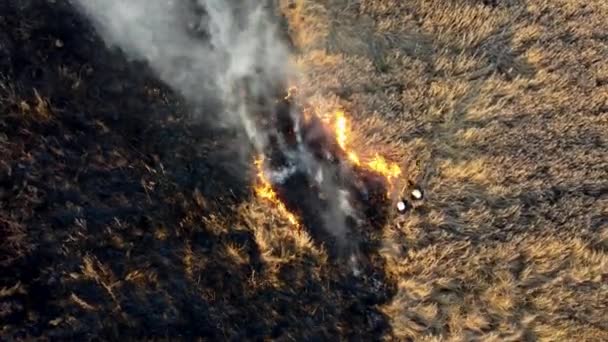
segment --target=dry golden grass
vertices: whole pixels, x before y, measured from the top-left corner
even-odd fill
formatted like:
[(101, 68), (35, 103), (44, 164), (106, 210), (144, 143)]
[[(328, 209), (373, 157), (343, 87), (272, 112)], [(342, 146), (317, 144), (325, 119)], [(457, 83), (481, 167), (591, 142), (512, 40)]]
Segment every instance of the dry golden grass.
[[(504, 340), (571, 340), (600, 341), (608, 339), (608, 252), (606, 245), (608, 202), (606, 197), (608, 166), (608, 84), (607, 80), (608, 54), (608, 4), (603, 1), (499, 1), (496, 7), (485, 5), (480, 1), (284, 1), (283, 9), (299, 52), (295, 62), (307, 77), (302, 88), (319, 108), (341, 106), (352, 116), (355, 128), (355, 149), (376, 149), (407, 163), (407, 170), (425, 181), (429, 198), (425, 209), (387, 224), (382, 254), (387, 261), (387, 269), (398, 281), (398, 293), (382, 309), (390, 318), (395, 339), (421, 341)], [(422, 167), (411, 167), (415, 159)]]

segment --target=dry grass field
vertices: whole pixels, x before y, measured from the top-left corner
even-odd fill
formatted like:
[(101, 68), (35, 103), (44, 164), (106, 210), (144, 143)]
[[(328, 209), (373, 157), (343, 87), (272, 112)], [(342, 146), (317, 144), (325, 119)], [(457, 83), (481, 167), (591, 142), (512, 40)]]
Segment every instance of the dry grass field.
[(399, 340), (504, 340), (599, 341), (608, 339), (608, 251), (608, 144), (608, 3), (601, 1), (498, 1), (499, 6), (488, 6), (479, 1), (296, 1), (295, 7), (286, 10), (300, 55), (297, 60), (308, 72), (310, 88), (326, 99), (330, 93), (352, 114), (367, 149), (385, 145), (398, 160), (417, 159), (419, 167), (409, 170), (424, 181), (430, 198), (425, 208), (386, 226), (382, 254), (387, 260), (387, 270), (397, 283), (397, 294), (380, 308), (389, 319), (394, 337)]
[(90, 27), (65, 1), (30, 0), (0, 3), (0, 340), (24, 339), (59, 340), (186, 339), (227, 340), (552, 341), (608, 341), (608, 18), (608, 2), (564, 0), (279, 0), (279, 9), (295, 51), (293, 58), (304, 76), (300, 92), (319, 108), (344, 108), (352, 123), (352, 148), (363, 153), (379, 152), (402, 165), (403, 170), (425, 188), (426, 203), (406, 215), (392, 218), (383, 229), (369, 235), (376, 245), (373, 277), (354, 278), (302, 229), (295, 229), (280, 211), (254, 196), (251, 187), (254, 169), (245, 178), (226, 147), (236, 143), (232, 134), (187, 119), (189, 108), (138, 62), (128, 62), (119, 51), (106, 48)]

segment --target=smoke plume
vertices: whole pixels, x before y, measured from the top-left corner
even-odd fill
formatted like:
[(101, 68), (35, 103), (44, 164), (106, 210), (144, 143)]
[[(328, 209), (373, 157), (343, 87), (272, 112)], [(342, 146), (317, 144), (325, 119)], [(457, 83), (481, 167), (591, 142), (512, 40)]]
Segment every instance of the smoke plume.
[(237, 103), (238, 98), (235, 94), (235, 86), (245, 79), (250, 80), (249, 88), (258, 97), (270, 97), (271, 86), (286, 79), (289, 74), (287, 47), (278, 37), (277, 28), (271, 17), (271, 13), (261, 1), (199, 0), (76, 0), (78, 6), (92, 21), (107, 44), (121, 48), (130, 58), (147, 61), (158, 77), (192, 103), (209, 102), (211, 98), (224, 105), (219, 125), (239, 125), (248, 130), (249, 137), (255, 141), (262, 139), (249, 122), (247, 103)]
[[(120, 47), (130, 58), (147, 61), (158, 77), (192, 103), (214, 100), (221, 104), (222, 112), (219, 122), (212, 123), (233, 127), (245, 132), (259, 154), (265, 154), (270, 146), (279, 152), (287, 162), (279, 171), (281, 177), (290, 177), (296, 172), (304, 173), (312, 181), (326, 169), (298, 139), (298, 149), (287, 150), (277, 127), (260, 125), (260, 115), (269, 115), (276, 112), (277, 91), (286, 91), (287, 81), (293, 79), (293, 73), (288, 63), (289, 55), (286, 45), (279, 37), (278, 29), (271, 10), (260, 1), (211, 0), (75, 0), (79, 8), (90, 18), (108, 45)], [(325, 229), (344, 246), (348, 233), (345, 220), (352, 210), (346, 199), (348, 194), (327, 176), (318, 185), (329, 199), (324, 213)], [(288, 109), (294, 131), (299, 136), (299, 115)]]

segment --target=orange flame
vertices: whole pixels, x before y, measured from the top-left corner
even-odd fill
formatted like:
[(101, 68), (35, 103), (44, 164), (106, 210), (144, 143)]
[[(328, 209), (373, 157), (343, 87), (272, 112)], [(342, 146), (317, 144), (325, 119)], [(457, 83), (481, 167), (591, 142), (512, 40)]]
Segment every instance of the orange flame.
[(380, 155), (376, 154), (372, 160), (368, 161), (366, 165), (372, 170), (383, 175), (384, 176), (389, 179), (398, 177), (401, 173), (401, 170), (397, 164), (388, 162)]
[(353, 151), (347, 151), (347, 144), (349, 127), (344, 111), (339, 110), (334, 113), (335, 121), (335, 130), (336, 140), (341, 149), (347, 153), (348, 159), (356, 165), (360, 165), (360, 160), (357, 154)]
[(336, 138), (337, 142), (342, 149), (346, 151), (347, 131), (347, 121), (343, 111), (337, 111), (335, 114), (335, 128)]
[[(350, 128), (348, 120), (343, 110), (336, 110), (333, 115), (326, 113), (319, 116), (322, 121), (331, 127), (333, 118), (333, 127), (336, 141), (339, 146), (346, 154), (349, 160), (355, 165), (364, 167), (382, 176), (387, 180), (389, 187), (393, 187), (393, 179), (401, 175), (402, 172), (399, 166), (395, 163), (390, 162), (380, 155), (376, 153), (373, 158), (362, 161), (357, 153), (349, 148), (349, 140)], [(263, 156), (254, 161), (257, 169), (257, 183), (254, 188), (256, 196), (269, 202), (278, 209), (281, 214), (291, 224), (296, 227), (300, 228), (300, 223), (296, 215), (289, 211), (285, 205), (279, 198), (264, 174), (263, 169)], [(290, 88), (286, 98), (293, 96), (295, 92), (295, 88)], [(315, 115), (317, 114), (304, 111), (305, 120), (309, 119), (309, 115)], [(388, 189), (389, 195), (392, 190)]]
[[(334, 114), (334, 121), (335, 119), (334, 127), (336, 140), (341, 149), (346, 153), (350, 161), (359, 166), (361, 165), (361, 160), (355, 151), (349, 151), (348, 146), (349, 125), (344, 112), (338, 109)], [(376, 154), (373, 159), (369, 160), (364, 163), (365, 167), (385, 177), (390, 183), (392, 179), (398, 177), (401, 173), (401, 169), (397, 164), (389, 162), (383, 157), (377, 154)]]
[(266, 178), (263, 171), (263, 157), (261, 157), (254, 162), (256, 166), (258, 172), (257, 174), (259, 183), (254, 188), (257, 197), (268, 201), (278, 208), (279, 212), (294, 226), (299, 227), (299, 222), (295, 215), (288, 210), (278, 197), (272, 186)]

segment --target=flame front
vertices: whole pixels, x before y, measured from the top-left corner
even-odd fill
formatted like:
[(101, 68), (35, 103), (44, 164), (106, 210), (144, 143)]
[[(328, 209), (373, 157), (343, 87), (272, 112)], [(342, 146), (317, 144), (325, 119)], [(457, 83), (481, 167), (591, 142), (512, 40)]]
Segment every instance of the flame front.
[(335, 121), (335, 132), (336, 140), (341, 149), (347, 154), (349, 160), (356, 165), (360, 165), (360, 160), (357, 154), (353, 151), (348, 151), (347, 148), (348, 133), (349, 129), (347, 120), (344, 111), (339, 110), (334, 113)]
[(388, 162), (380, 155), (376, 154), (375, 157), (366, 164), (370, 169), (385, 176), (389, 181), (393, 178), (397, 177), (401, 174), (401, 170), (397, 164)]
[(335, 114), (335, 127), (336, 139), (338, 144), (342, 150), (346, 151), (347, 133), (347, 121), (343, 111), (337, 111)]
[(299, 222), (296, 216), (287, 209), (284, 204), (278, 197), (276, 193), (273, 189), (271, 184), (266, 178), (263, 171), (263, 157), (261, 157), (254, 162), (257, 169), (257, 176), (258, 184), (254, 188), (257, 197), (268, 201), (278, 208), (279, 212), (294, 226), (299, 227)]
[[(327, 113), (318, 116), (328, 126), (333, 126), (336, 142), (340, 148), (346, 155), (349, 161), (357, 166), (365, 168), (380, 175), (385, 178), (389, 186), (388, 193), (392, 192), (393, 179), (401, 175), (402, 171), (398, 165), (388, 161), (383, 157), (376, 153), (372, 159), (363, 159), (348, 145), (349, 141), (350, 125), (343, 110), (337, 110), (333, 114)], [(288, 210), (284, 203), (280, 199), (265, 175), (263, 165), (264, 160), (263, 156), (254, 161), (257, 171), (257, 181), (254, 190), (258, 198), (265, 200), (269, 202), (278, 209), (282, 216), (286, 218), (292, 225), (299, 227), (300, 223), (296, 215)], [(295, 92), (295, 88), (290, 88), (286, 98), (292, 97)], [(315, 113), (304, 112), (304, 119), (308, 115), (319, 115)]]
[[(336, 140), (341, 149), (347, 154), (349, 160), (358, 166), (362, 165), (360, 158), (355, 151), (349, 150), (347, 142), (348, 142), (349, 125), (344, 112), (338, 109), (334, 114), (334, 127)], [(365, 161), (363, 164), (366, 168), (379, 174), (386, 178), (390, 184), (391, 180), (401, 175), (401, 169), (397, 164), (389, 162), (383, 157), (376, 153), (373, 159)]]

